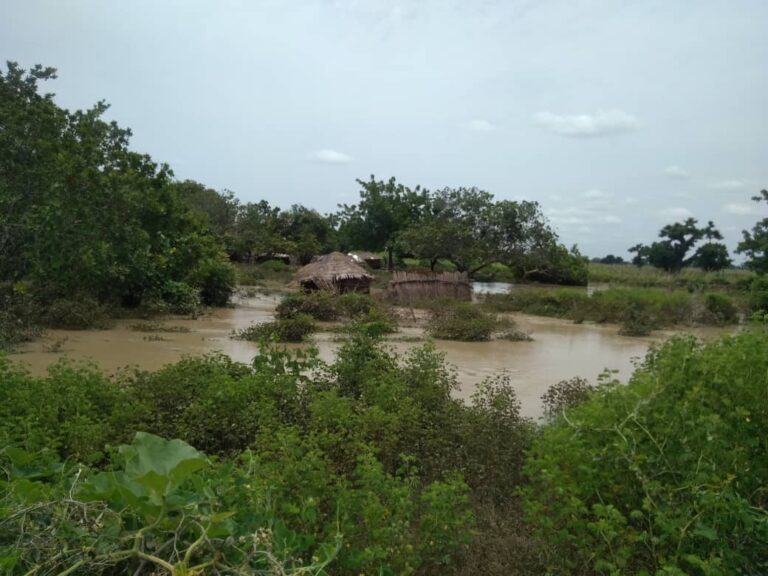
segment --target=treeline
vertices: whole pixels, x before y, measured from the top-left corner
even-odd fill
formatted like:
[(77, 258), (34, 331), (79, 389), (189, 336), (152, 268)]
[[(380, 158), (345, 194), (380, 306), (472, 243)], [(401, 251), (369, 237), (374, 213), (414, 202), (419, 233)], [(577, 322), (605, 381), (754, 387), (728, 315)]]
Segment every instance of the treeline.
[(570, 250), (563, 247), (536, 202), (495, 200), (492, 194), (475, 188), (447, 188), (433, 192), (420, 187), (410, 188), (392, 178), (384, 182), (372, 176), (369, 180), (357, 180), (361, 188), (359, 203), (341, 206), (338, 212), (326, 216), (298, 204), (283, 211), (265, 201), (243, 204), (230, 192), (219, 193), (196, 182), (188, 181), (177, 185), (182, 197), (191, 208), (207, 217), (209, 223), (223, 241), (231, 258), (236, 261), (249, 262), (279, 254), (288, 254), (300, 265), (309, 262), (313, 256), (333, 250), (363, 250), (386, 254), (391, 268), (403, 257), (424, 260), (433, 270), (439, 261), (445, 261), (458, 270), (474, 274), (492, 264), (506, 264), (517, 279), (564, 284), (586, 284), (586, 261), (575, 247)]
[[(697, 267), (707, 271), (717, 271), (732, 266), (733, 262), (725, 244), (715, 240), (722, 240), (723, 236), (711, 220), (704, 226), (699, 226), (696, 219), (689, 218), (682, 222), (678, 222), (664, 226), (659, 233), (659, 240), (647, 245), (638, 244), (630, 248), (628, 252), (635, 253), (632, 263), (639, 267), (650, 265), (668, 272), (677, 273), (685, 267)], [(745, 267), (760, 274), (768, 273), (768, 218), (764, 218), (756, 223), (751, 231), (742, 231), (743, 239), (736, 248), (736, 253), (746, 255)], [(610, 255), (598, 261), (602, 263), (623, 263), (623, 259)], [(756, 202), (768, 202), (768, 191), (762, 190), (760, 194), (751, 199)]]

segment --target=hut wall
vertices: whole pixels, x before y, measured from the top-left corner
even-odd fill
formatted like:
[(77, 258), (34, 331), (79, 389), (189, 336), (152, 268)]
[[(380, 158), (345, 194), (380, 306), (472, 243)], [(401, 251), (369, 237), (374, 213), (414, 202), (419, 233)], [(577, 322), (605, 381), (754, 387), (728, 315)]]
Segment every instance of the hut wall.
[(470, 301), (472, 293), (472, 287), (466, 272), (449, 272), (437, 273), (427, 270), (410, 270), (406, 271), (394, 271), (389, 286), (389, 293), (392, 298), (400, 302), (410, 302), (431, 299), (445, 298)]

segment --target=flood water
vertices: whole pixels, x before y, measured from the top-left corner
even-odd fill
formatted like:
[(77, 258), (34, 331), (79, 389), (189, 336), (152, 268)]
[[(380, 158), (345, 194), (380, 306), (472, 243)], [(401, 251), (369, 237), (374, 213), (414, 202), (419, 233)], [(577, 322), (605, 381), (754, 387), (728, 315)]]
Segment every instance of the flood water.
[[(538, 418), (542, 411), (540, 398), (549, 386), (561, 380), (581, 376), (595, 382), (598, 375), (606, 369), (617, 370), (616, 377), (623, 381), (631, 374), (635, 360), (644, 356), (650, 343), (669, 337), (670, 332), (659, 332), (648, 338), (619, 337), (616, 326), (575, 324), (563, 320), (512, 314), (520, 329), (533, 335), (533, 342), (498, 341), (471, 343), (435, 340), (436, 348), (445, 353), (446, 360), (456, 368), (460, 389), (456, 395), (465, 399), (470, 397), (478, 383), (499, 372), (507, 371), (515, 387), (525, 415)], [(217, 310), (211, 315), (196, 319), (168, 319), (163, 324), (189, 328), (187, 333), (146, 333), (130, 329), (137, 320), (119, 320), (112, 329), (79, 331), (51, 330), (39, 340), (23, 345), (10, 358), (26, 365), (33, 374), (44, 374), (48, 366), (63, 356), (92, 361), (108, 372), (129, 366), (155, 370), (184, 356), (220, 351), (239, 361), (249, 362), (258, 351), (257, 343), (230, 339), (231, 332), (272, 318), (277, 298), (258, 296), (238, 301), (234, 308)], [(313, 337), (321, 358), (331, 361), (340, 345), (331, 333), (318, 333)], [(424, 343), (397, 341), (405, 337), (421, 336), (421, 328), (406, 327), (393, 336), (389, 346), (401, 353)], [(698, 331), (700, 336), (713, 336), (722, 331)]]

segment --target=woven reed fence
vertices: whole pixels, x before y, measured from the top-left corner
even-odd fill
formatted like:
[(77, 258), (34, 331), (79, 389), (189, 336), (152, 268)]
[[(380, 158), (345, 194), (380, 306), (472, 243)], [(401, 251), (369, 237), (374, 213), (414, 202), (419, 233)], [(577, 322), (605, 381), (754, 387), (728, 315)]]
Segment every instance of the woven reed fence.
[(466, 272), (446, 272), (438, 273), (425, 269), (421, 270), (394, 271), (389, 286), (389, 294), (392, 299), (402, 303), (409, 303), (421, 300), (446, 298), (471, 301), (472, 287)]

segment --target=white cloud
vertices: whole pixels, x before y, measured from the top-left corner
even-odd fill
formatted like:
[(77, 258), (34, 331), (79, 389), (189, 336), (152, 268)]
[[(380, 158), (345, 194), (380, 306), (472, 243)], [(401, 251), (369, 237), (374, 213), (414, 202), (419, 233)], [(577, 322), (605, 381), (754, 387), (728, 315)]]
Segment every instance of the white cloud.
[(602, 200), (606, 200), (612, 198), (613, 194), (609, 192), (605, 192), (598, 189), (592, 189), (586, 191), (582, 196), (587, 199)]
[(687, 179), (690, 175), (688, 171), (681, 167), (677, 165), (668, 165), (664, 170), (664, 172), (668, 177), (676, 179)]
[(309, 157), (314, 160), (324, 163), (335, 164), (345, 164), (353, 161), (352, 157), (344, 153), (330, 149), (321, 149), (310, 154)]
[(629, 205), (636, 204), (638, 201), (639, 200), (635, 197), (631, 196), (624, 198), (624, 202), (627, 204), (631, 204)]
[(581, 227), (592, 224), (617, 224), (622, 222), (621, 218), (612, 214), (607, 214), (594, 210), (585, 209), (577, 207), (568, 207), (564, 208), (553, 208), (546, 210), (546, 214), (549, 220), (553, 225), (565, 228), (572, 228)]
[(714, 182), (710, 184), (711, 188), (723, 190), (739, 190), (744, 188), (746, 184), (743, 180), (734, 179), (730, 180), (726, 180)]
[(497, 127), (489, 121), (482, 119), (474, 119), (468, 122), (466, 126), (471, 130), (482, 133), (489, 133), (495, 131)]
[(692, 213), (686, 208), (682, 207), (672, 207), (660, 210), (656, 213), (663, 218), (670, 218), (679, 219), (691, 217)]
[(753, 206), (746, 204), (730, 203), (723, 206), (723, 211), (729, 214), (736, 215), (750, 215), (755, 213)]
[(594, 114), (560, 115), (545, 111), (537, 114), (533, 117), (537, 123), (547, 129), (557, 134), (569, 137), (598, 137), (612, 135), (630, 131), (638, 128), (639, 122), (635, 117), (619, 109), (599, 111)]

